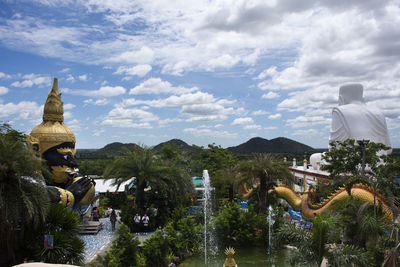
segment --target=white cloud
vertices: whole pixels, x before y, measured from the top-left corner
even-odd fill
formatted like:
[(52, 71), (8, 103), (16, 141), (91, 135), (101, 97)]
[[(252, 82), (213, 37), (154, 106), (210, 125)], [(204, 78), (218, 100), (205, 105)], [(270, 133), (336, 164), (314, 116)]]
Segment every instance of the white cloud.
[(104, 98), (102, 99), (96, 99), (98, 100), (89, 99), (82, 101), (86, 104), (90, 104), (100, 106), (107, 105), (109, 102), (110, 101)]
[(23, 87), (21, 88), (28, 87), (32, 87), (33, 85), (44, 86), (49, 86), (51, 85), (51, 81), (50, 77), (33, 74), (23, 75), (23, 81), (17, 81), (12, 83), (11, 86), (16, 87)]
[(114, 74), (126, 74), (126, 75), (142, 77), (144, 76), (152, 70), (152, 68), (150, 65), (146, 64), (142, 65), (137, 65), (132, 67), (120, 66)]
[(253, 124), (251, 125), (245, 125), (243, 128), (246, 130), (259, 130), (263, 128), (259, 125)]
[(292, 128), (297, 128), (310, 127), (318, 125), (330, 125), (331, 121), (331, 119), (323, 116), (317, 115), (308, 114), (303, 116), (299, 116), (294, 119), (290, 119), (286, 120), (286, 125), (291, 127)]
[(39, 106), (36, 102), (28, 101), (23, 101), (18, 103), (14, 103), (0, 104), (0, 118), (6, 118), (12, 116), (14, 120), (36, 120), (40, 118), (41, 118), (43, 110), (43, 106)]
[(171, 85), (168, 81), (163, 81), (159, 78), (150, 78), (130, 90), (129, 94), (139, 95), (142, 94), (177, 94), (179, 95), (192, 92), (198, 90), (198, 88), (197, 87), (187, 88), (181, 86), (175, 87)]
[(74, 81), (75, 83), (75, 78), (70, 74), (69, 73), (66, 79), (68, 81), (73, 83)]
[(135, 109), (127, 109), (120, 107), (116, 107), (110, 111), (101, 123), (101, 125), (107, 125), (115, 127), (128, 128), (152, 128), (150, 122), (160, 119), (155, 115), (150, 112), (139, 109), (133, 108)]
[(63, 106), (64, 110), (68, 110), (72, 109), (76, 107), (77, 106), (71, 103), (67, 103), (69, 104), (64, 104)]
[(262, 97), (264, 99), (275, 99), (280, 97), (281, 96), (277, 93), (273, 92), (268, 92), (267, 94), (263, 94)]
[(7, 79), (11, 78), (11, 75), (6, 74), (2, 72), (0, 72), (0, 79)]
[(8, 93), (9, 89), (7, 87), (1, 86), (0, 87), (0, 95), (3, 95)]
[(185, 128), (183, 131), (183, 132), (192, 134), (192, 135), (200, 137), (208, 137), (227, 138), (235, 138), (237, 135), (234, 133), (229, 132), (225, 131), (216, 131), (211, 129), (205, 128)]
[(97, 137), (101, 135), (106, 131), (103, 129), (98, 129), (100, 130), (96, 130), (92, 131), (92, 136), (93, 136)]
[(252, 124), (254, 123), (253, 119), (249, 117), (244, 117), (246, 118), (239, 118), (235, 119), (232, 123), (232, 125), (247, 125)]
[(154, 56), (154, 51), (150, 48), (146, 46), (141, 46), (140, 50), (132, 51), (127, 51), (122, 53), (117, 56), (113, 57), (110, 61), (121, 63), (129, 63), (144, 64), (148, 64), (152, 63)]
[(65, 73), (70, 72), (70, 68), (64, 68), (58, 72), (62, 73)]
[(79, 74), (78, 79), (82, 81), (86, 81), (87, 79), (87, 75), (85, 74), (81, 75), (80, 76)]
[(267, 126), (269, 127), (265, 127), (263, 128), (268, 131), (271, 130), (275, 130), (279, 128), (275, 126)]
[(292, 135), (297, 136), (301, 136), (306, 137), (319, 135), (321, 133), (315, 129), (307, 129), (305, 130), (297, 130), (292, 133)]
[(274, 120), (280, 119), (282, 116), (280, 113), (275, 113), (277, 114), (272, 114), (268, 116), (269, 119)]
[(252, 115), (257, 116), (261, 115), (265, 115), (269, 113), (270, 112), (268, 112), (264, 110), (259, 110), (252, 112)]
[(99, 88), (101, 89), (95, 90), (77, 90), (65, 88), (62, 90), (64, 93), (76, 95), (86, 96), (107, 97), (111, 97), (120, 95), (125, 93), (126, 91), (125, 87), (119, 86), (103, 86)]

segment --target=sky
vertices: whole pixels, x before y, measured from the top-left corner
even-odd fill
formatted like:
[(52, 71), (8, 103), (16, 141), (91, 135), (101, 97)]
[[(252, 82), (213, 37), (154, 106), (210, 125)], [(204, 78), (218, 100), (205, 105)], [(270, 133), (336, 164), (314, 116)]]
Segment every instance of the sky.
[(0, 121), (10, 123), (14, 129), (28, 133), (42, 121), (43, 106), (52, 85), (53, 78), (57, 77), (64, 107), (64, 123), (76, 134), (76, 148), (100, 148), (112, 142), (135, 143), (150, 147), (177, 137), (190, 145), (206, 146), (214, 143), (224, 148), (241, 144), (253, 137), (267, 138), (286, 137), (316, 148), (328, 148), (332, 108), (338, 105), (339, 86), (348, 83), (361, 83), (364, 87), (364, 98), (367, 104), (378, 107), (385, 115), (393, 147), (400, 147), (400, 1), (372, 0), (304, 0), (300, 1), (282, 0), (126, 0), (1, 0), (0, 5)]

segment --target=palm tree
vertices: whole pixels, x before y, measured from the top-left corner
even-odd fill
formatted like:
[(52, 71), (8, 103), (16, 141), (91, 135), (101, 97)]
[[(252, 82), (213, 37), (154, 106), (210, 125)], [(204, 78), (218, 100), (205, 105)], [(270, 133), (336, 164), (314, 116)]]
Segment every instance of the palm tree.
[(240, 168), (249, 178), (254, 178), (259, 180), (259, 207), (260, 205), (259, 213), (265, 213), (266, 211), (268, 193), (269, 189), (268, 186), (272, 186), (274, 182), (278, 179), (283, 179), (291, 176), (291, 175), (285, 163), (280, 161), (275, 160), (272, 155), (268, 154), (256, 154), (252, 160), (244, 163), (243, 162)]
[(187, 192), (193, 193), (194, 188), (189, 175), (176, 162), (171, 159), (167, 160), (162, 160), (160, 156), (155, 155), (151, 148), (136, 146), (133, 151), (126, 151), (125, 155), (117, 159), (110, 165), (105, 170), (104, 176), (109, 179), (114, 178), (116, 183), (118, 185), (135, 177), (136, 189), (136, 204), (139, 210), (144, 212), (145, 206), (145, 189), (148, 185), (156, 187), (166, 192), (170, 200), (183, 195)]
[(80, 227), (80, 218), (77, 213), (57, 203), (53, 203), (50, 207), (49, 214), (48, 212), (46, 223), (43, 228), (42, 233), (45, 234), (53, 235), (54, 239), (54, 247), (50, 249), (48, 248), (43, 248), (40, 253), (42, 262), (65, 264), (82, 265), (84, 258), (84, 248), (85, 250), (84, 242), (79, 238), (78, 234)]
[(243, 173), (239, 171), (239, 165), (236, 165), (232, 166), (228, 166), (225, 168), (217, 171), (214, 180), (214, 182), (220, 184), (222, 188), (228, 188), (228, 197), (229, 201), (233, 201), (234, 197), (236, 191), (238, 186), (244, 182), (247, 178), (247, 177), (243, 175)]
[(21, 245), (24, 239), (25, 229), (28, 226), (35, 229), (44, 223), (49, 203), (49, 200), (41, 173), (42, 166), (41, 161), (30, 152), (24, 142), (24, 138), (22, 134), (14, 130), (7, 123), (0, 125), (0, 265), (5, 266), (13, 263), (17, 260), (15, 255), (17, 244)]
[(151, 148), (136, 146), (133, 151), (127, 150), (123, 156), (117, 159), (107, 167), (103, 175), (107, 179), (115, 178), (114, 183), (119, 185), (135, 177), (136, 189), (136, 204), (138, 207), (143, 213), (145, 204), (144, 191), (149, 181), (155, 180), (160, 177), (160, 173), (162, 172), (162, 168), (160, 160), (155, 155)]
[(289, 223), (283, 224), (278, 230), (276, 234), (277, 239), (282, 242), (285, 241), (296, 247), (291, 256), (291, 262), (299, 264), (302, 266), (320, 266), (324, 258), (328, 259), (329, 266), (351, 266), (351, 264), (355, 264), (359, 266), (368, 266), (369, 259), (363, 250), (355, 246), (349, 245), (339, 245), (331, 243), (331, 232), (334, 228), (335, 221), (330, 216), (323, 217), (319, 214), (314, 218), (312, 231), (310, 232), (305, 228), (294, 225), (296, 224)]

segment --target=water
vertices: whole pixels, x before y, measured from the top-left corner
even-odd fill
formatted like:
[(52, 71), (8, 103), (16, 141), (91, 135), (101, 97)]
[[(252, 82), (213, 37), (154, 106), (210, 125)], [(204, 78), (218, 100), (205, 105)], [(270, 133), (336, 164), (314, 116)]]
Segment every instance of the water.
[(215, 229), (213, 225), (214, 207), (213, 194), (212, 196), (213, 189), (210, 184), (210, 179), (207, 170), (204, 170), (203, 173), (204, 195), (203, 200), (204, 198), (204, 262), (205, 266), (209, 266), (215, 257), (218, 249), (215, 238), (216, 236)]
[(269, 232), (268, 239), (268, 266), (271, 266), (271, 258), (272, 242), (272, 227), (275, 222), (273, 209), (271, 205), (270, 205), (268, 209), (268, 215), (267, 219), (268, 223), (268, 234)]
[[(238, 266), (239, 267), (263, 267), (268, 266), (268, 253), (266, 248), (258, 247), (253, 247), (251, 248), (235, 248), (235, 253), (234, 258)], [(220, 254), (216, 255), (214, 260), (208, 263), (208, 265), (204, 265), (204, 260), (203, 255), (194, 256), (187, 259), (178, 266), (181, 267), (219, 267), (223, 266), (226, 256), (222, 251)], [(283, 267), (290, 266), (289, 260), (289, 256), (291, 251), (286, 249), (280, 250), (275, 250), (271, 256), (271, 266), (279, 267)]]

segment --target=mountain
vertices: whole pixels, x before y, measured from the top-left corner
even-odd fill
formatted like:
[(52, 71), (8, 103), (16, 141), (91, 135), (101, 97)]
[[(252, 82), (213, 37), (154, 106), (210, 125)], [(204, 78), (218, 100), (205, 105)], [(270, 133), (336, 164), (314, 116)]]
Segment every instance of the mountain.
[(185, 142), (179, 139), (171, 139), (171, 140), (161, 143), (153, 147), (153, 150), (157, 152), (161, 151), (162, 147), (167, 144), (171, 145), (171, 147), (176, 149), (176, 148), (182, 151), (189, 151), (193, 149), (193, 147), (189, 145)]
[(240, 145), (232, 147), (228, 147), (227, 150), (233, 153), (238, 154), (264, 153), (305, 153), (303, 152), (312, 153), (317, 151), (311, 147), (290, 139), (282, 137), (275, 138), (270, 140), (258, 137), (255, 137)]
[(137, 144), (131, 143), (126, 143), (126, 144), (118, 142), (114, 142), (107, 145), (100, 149), (99, 148), (99, 152), (101, 152), (109, 154), (122, 154), (125, 150), (126, 149), (133, 150), (136, 145)]

